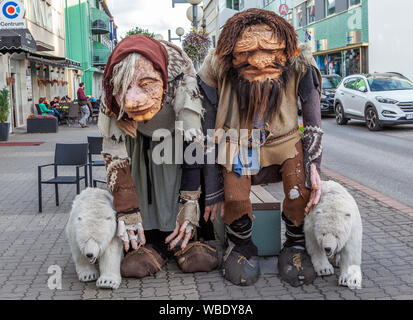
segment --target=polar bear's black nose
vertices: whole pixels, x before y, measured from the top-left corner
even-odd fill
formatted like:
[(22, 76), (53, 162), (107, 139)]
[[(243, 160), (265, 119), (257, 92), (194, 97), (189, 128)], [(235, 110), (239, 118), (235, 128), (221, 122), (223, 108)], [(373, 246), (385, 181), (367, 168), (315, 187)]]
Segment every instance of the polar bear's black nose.
[(327, 248), (324, 248), (325, 251), (328, 255), (331, 251), (331, 248), (330, 247), (326, 247)]
[(86, 256), (88, 258), (92, 258), (93, 256), (93, 254), (91, 253), (87, 253)]

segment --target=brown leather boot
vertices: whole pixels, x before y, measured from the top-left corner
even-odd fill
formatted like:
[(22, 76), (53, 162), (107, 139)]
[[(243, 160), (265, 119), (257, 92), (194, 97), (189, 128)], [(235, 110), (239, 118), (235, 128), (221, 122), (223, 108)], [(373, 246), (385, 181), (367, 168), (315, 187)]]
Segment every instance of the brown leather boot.
[(181, 249), (175, 253), (175, 257), (176, 261), (182, 272), (186, 273), (199, 272), (210, 272), (218, 267), (218, 261), (216, 249), (202, 242), (197, 241), (195, 242), (191, 242), (187, 245), (185, 249)]
[(168, 259), (163, 259), (159, 253), (149, 244), (138, 249), (128, 253), (124, 258), (121, 263), (121, 276), (127, 278), (142, 278), (157, 273), (166, 263)]

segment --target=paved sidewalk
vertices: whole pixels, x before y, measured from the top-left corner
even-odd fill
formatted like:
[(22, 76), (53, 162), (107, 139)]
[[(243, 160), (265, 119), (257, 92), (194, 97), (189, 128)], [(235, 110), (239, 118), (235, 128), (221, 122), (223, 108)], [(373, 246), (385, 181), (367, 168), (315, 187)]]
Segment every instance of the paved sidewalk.
[[(18, 133), (10, 136), (10, 142), (25, 141), (46, 141), (41, 146), (7, 147), (0, 146), (0, 295), (0, 299), (202, 299), (344, 299), (413, 299), (413, 217), (394, 208), (353, 187), (346, 186), (356, 199), (362, 215), (364, 231), (363, 240), (363, 289), (355, 291), (337, 285), (337, 275), (316, 279), (313, 285), (294, 288), (282, 282), (277, 275), (263, 275), (255, 285), (250, 287), (237, 287), (224, 280), (219, 271), (208, 273), (182, 274), (174, 262), (169, 262), (167, 266), (155, 276), (141, 280), (131, 279), (124, 279), (119, 289), (115, 291), (97, 289), (94, 282), (85, 284), (78, 281), (64, 232), (75, 190), (74, 186), (60, 186), (61, 205), (57, 208), (54, 203), (54, 187), (44, 185), (43, 213), (38, 213), (37, 192), (37, 165), (53, 162), (55, 142), (85, 142), (87, 135), (98, 135), (96, 125), (86, 129), (61, 127), (58, 134), (32, 134)], [(63, 268), (62, 290), (50, 290), (47, 285), (49, 276), (48, 269), (53, 264)], [(280, 193), (280, 183), (266, 188), (276, 195)], [(104, 170), (95, 170), (95, 177), (104, 178)]]

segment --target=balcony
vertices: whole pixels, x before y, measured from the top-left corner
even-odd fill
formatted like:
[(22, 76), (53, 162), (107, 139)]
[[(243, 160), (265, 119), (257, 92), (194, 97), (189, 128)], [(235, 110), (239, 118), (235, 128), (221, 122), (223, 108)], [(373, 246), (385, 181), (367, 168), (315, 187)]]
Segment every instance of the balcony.
[(96, 8), (91, 8), (91, 30), (93, 34), (105, 34), (110, 32), (110, 29), (109, 18), (106, 14), (106, 13)]
[(102, 44), (102, 43), (95, 41), (93, 43), (93, 51), (92, 60), (93, 66), (97, 67), (100, 66), (105, 66), (109, 57), (111, 50)]

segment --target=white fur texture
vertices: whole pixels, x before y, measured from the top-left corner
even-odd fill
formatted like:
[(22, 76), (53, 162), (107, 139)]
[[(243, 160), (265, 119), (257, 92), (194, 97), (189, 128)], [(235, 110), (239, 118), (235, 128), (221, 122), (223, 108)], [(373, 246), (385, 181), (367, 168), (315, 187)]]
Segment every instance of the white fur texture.
[(311, 210), (309, 214), (305, 219), (304, 229), (306, 240), (306, 244), (307, 250), (311, 257), (314, 268), (319, 276), (325, 276), (334, 274), (334, 269), (330, 261), (340, 266), (339, 285), (346, 286), (352, 289), (361, 289), (362, 275), (360, 267), (361, 263), (362, 243), (362, 223), (358, 207), (354, 199), (344, 187), (333, 181), (322, 181), (322, 196), (318, 205)]
[[(88, 188), (79, 193), (74, 200), (66, 228), (66, 235), (69, 241), (74, 262), (79, 280), (83, 282), (93, 281), (97, 279), (96, 287), (117, 289), (121, 283), (120, 266), (122, 254), (122, 244), (119, 238), (115, 235), (116, 231), (116, 213), (112, 206), (113, 198), (109, 192), (98, 188)], [(98, 272), (95, 266), (96, 261), (98, 261), (100, 276), (98, 279)]]

